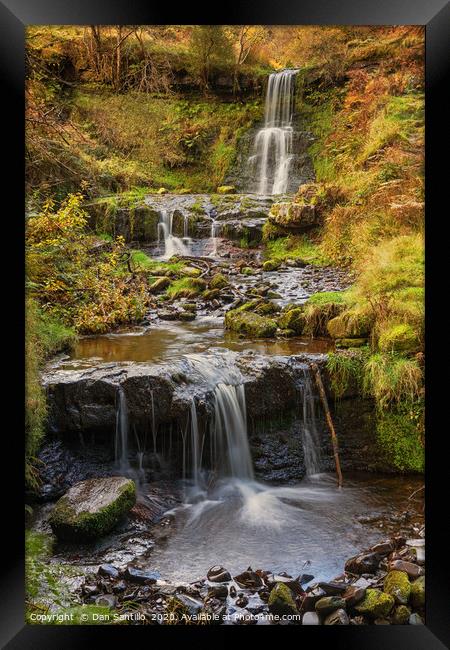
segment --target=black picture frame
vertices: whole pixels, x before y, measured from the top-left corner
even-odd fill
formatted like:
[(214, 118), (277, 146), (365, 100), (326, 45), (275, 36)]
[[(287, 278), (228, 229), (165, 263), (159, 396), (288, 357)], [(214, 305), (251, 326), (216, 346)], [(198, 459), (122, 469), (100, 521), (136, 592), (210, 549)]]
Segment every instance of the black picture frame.
[[(184, 642), (207, 633), (228, 642), (236, 638), (258, 639), (269, 634), (275, 640), (284, 628), (278, 626), (257, 628), (241, 626), (242, 633), (234, 628), (168, 628), (87, 627), (29, 626), (24, 623), (23, 460), (22, 422), (23, 404), (24, 259), (22, 210), (24, 203), (24, 31), (28, 24), (296, 24), (426, 25), (426, 272), (427, 406), (426, 488), (427, 567), (426, 626), (348, 626), (332, 631), (328, 627), (312, 628), (286, 627), (301, 637), (295, 643), (332, 644), (333, 648), (435, 650), (450, 646), (450, 577), (448, 573), (448, 537), (443, 533), (446, 517), (445, 498), (446, 456), (442, 452), (441, 441), (445, 436), (445, 385), (436, 378), (441, 360), (438, 348), (442, 343), (433, 333), (433, 326), (439, 318), (439, 305), (446, 303), (435, 280), (440, 275), (439, 262), (446, 259), (445, 248), (448, 242), (439, 229), (445, 218), (445, 195), (448, 184), (448, 165), (442, 162), (448, 158), (448, 103), (444, 101), (450, 61), (450, 3), (445, 0), (279, 0), (260, 0), (256, 3), (229, 3), (215, 7), (186, 3), (183, 7), (126, 0), (1, 0), (0, 5), (0, 62), (3, 87), (2, 106), (4, 110), (3, 133), (12, 137), (10, 146), (4, 149), (6, 179), (3, 189), (12, 206), (2, 214), (9, 231), (7, 248), (13, 261), (9, 263), (3, 296), (5, 313), (15, 325), (7, 327), (8, 347), (14, 351), (14, 365), (8, 366), (8, 384), (4, 409), (13, 412), (12, 424), (4, 427), (4, 464), (13, 470), (3, 489), (4, 546), (1, 577), (0, 642), (5, 648), (76, 648), (104, 641), (114, 633), (113, 642), (126, 642), (130, 635), (145, 633), (147, 643), (183, 633)], [(9, 379), (14, 367), (17, 371), (17, 381)]]

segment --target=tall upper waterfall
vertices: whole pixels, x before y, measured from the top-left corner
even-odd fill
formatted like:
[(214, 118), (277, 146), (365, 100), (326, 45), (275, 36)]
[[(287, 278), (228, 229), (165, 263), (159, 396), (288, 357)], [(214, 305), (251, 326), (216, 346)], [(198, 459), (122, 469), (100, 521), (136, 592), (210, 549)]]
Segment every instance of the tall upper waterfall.
[(265, 195), (272, 194), (281, 194), (288, 191), (289, 171), (293, 155), (293, 139), (294, 133), (292, 123), (294, 111), (295, 76), (299, 70), (291, 69), (271, 74), (268, 83), (265, 105), (265, 120), (264, 127), (257, 132), (253, 147), (253, 154), (248, 161), (253, 165), (256, 186), (255, 191), (259, 194)]

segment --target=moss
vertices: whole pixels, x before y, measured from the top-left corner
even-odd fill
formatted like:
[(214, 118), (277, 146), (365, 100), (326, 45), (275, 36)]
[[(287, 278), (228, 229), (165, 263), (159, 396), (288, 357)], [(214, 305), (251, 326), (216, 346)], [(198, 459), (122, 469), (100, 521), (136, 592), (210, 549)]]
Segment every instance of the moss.
[(217, 190), (216, 190), (218, 194), (231, 194), (236, 192), (236, 188), (234, 186), (228, 185), (223, 185), (225, 186), (221, 186), (217, 187)]
[(273, 303), (269, 301), (261, 301), (255, 308), (255, 313), (256, 313), (262, 316), (274, 314), (278, 312), (279, 308)]
[(355, 606), (355, 610), (362, 614), (370, 616), (372, 618), (384, 618), (388, 616), (394, 604), (394, 598), (390, 595), (376, 589), (369, 589), (366, 590), (366, 594), (362, 602)]
[(281, 261), (272, 260), (268, 260), (263, 263), (263, 271), (268, 272), (275, 271), (279, 269), (281, 265)]
[(337, 339), (335, 344), (337, 348), (346, 348), (344, 349), (353, 348), (357, 348), (364, 347), (367, 343), (367, 339), (363, 338), (344, 338), (340, 339)]
[(221, 289), (229, 285), (229, 283), (228, 278), (224, 275), (220, 273), (216, 273), (211, 279), (209, 283), (210, 290), (211, 289)]
[(330, 336), (335, 339), (342, 338), (365, 338), (369, 336), (373, 323), (373, 316), (365, 307), (354, 307), (346, 310), (339, 315), (332, 319), (327, 324), (327, 330)]
[(404, 625), (408, 623), (411, 613), (411, 609), (405, 605), (400, 605), (395, 608), (392, 617), (392, 623), (395, 625)]
[(278, 324), (281, 329), (288, 330), (292, 330), (295, 334), (300, 335), (302, 334), (305, 324), (305, 320), (304, 311), (302, 307), (294, 307), (294, 308), (285, 310), (281, 315), (278, 320)]
[(388, 573), (384, 581), (384, 592), (390, 595), (394, 598), (395, 602), (401, 605), (406, 605), (409, 599), (411, 589), (411, 585), (407, 574), (403, 571), (393, 570)]
[(365, 365), (364, 380), (365, 392), (375, 398), (380, 409), (384, 409), (390, 406), (404, 402), (413, 402), (420, 399), (422, 392), (423, 374), (417, 359), (408, 359), (396, 354), (374, 354), (368, 358)]
[(288, 586), (282, 583), (277, 583), (270, 593), (268, 604), (269, 611), (275, 615), (281, 616), (296, 615), (298, 613), (292, 593)]
[(378, 443), (389, 462), (399, 471), (424, 472), (424, 463), (423, 426), (422, 422), (423, 416), (423, 407), (417, 404), (404, 404), (398, 409), (378, 415), (376, 428)]
[(160, 292), (165, 290), (170, 284), (170, 279), (166, 277), (162, 277), (157, 279), (149, 286), (148, 292), (153, 294), (160, 293)]
[(401, 324), (392, 325), (381, 332), (378, 341), (378, 346), (382, 352), (412, 352), (417, 351), (420, 347), (419, 341), (415, 331), (411, 325), (403, 323)]
[(180, 279), (173, 281), (167, 291), (168, 296), (173, 299), (186, 298), (194, 298), (207, 288), (207, 282), (200, 278), (180, 278)]
[(425, 607), (425, 576), (421, 576), (412, 582), (411, 586), (410, 599), (412, 606), (416, 608), (421, 609)]
[(249, 276), (249, 275), (253, 275), (255, 274), (255, 270), (253, 268), (249, 267), (244, 267), (241, 270), (241, 274)]
[(202, 297), (207, 301), (211, 301), (220, 297), (221, 290), (219, 289), (210, 289), (212, 290), (207, 290), (202, 293)]
[(327, 323), (341, 313), (345, 308), (345, 296), (344, 292), (319, 292), (311, 296), (307, 301), (304, 308), (305, 322), (304, 333), (313, 336), (323, 336), (327, 334)]
[(241, 335), (257, 338), (266, 338), (274, 336), (277, 329), (277, 324), (273, 319), (243, 310), (239, 309), (228, 311), (225, 316), (225, 328)]
[(134, 506), (136, 498), (136, 487), (134, 482), (129, 479), (118, 491), (118, 496), (108, 505), (94, 512), (77, 512), (71, 505), (67, 495), (61, 497), (52, 510), (49, 520), (52, 529), (59, 538), (76, 541), (94, 539), (105, 534), (115, 526), (120, 518)]
[(288, 259), (299, 260), (305, 263), (317, 266), (326, 266), (331, 262), (323, 252), (320, 245), (315, 243), (309, 238), (303, 235), (275, 236), (267, 236), (268, 227), (265, 223), (263, 233), (263, 238), (266, 242), (265, 257), (269, 261), (282, 262)]

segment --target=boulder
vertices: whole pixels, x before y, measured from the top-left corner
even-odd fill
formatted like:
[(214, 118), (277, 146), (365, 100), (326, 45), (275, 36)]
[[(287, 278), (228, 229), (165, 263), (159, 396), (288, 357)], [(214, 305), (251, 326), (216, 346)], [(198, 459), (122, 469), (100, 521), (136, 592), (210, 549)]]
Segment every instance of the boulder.
[(408, 623), (411, 613), (410, 608), (405, 605), (400, 605), (395, 608), (392, 617), (392, 623), (396, 625), (404, 625)]
[(275, 615), (281, 616), (298, 615), (299, 613), (295, 604), (291, 590), (283, 583), (277, 583), (270, 593), (268, 602), (269, 612)]
[(322, 616), (326, 616), (330, 613), (338, 609), (345, 609), (346, 603), (344, 599), (336, 596), (327, 596), (318, 600), (315, 604), (315, 609), (318, 614)]
[(281, 265), (281, 261), (271, 260), (266, 260), (263, 264), (263, 271), (268, 272), (275, 271), (279, 269)]
[(231, 581), (231, 574), (224, 568), (220, 566), (214, 566), (209, 569), (207, 575), (207, 579), (211, 582), (219, 583)]
[(394, 598), (390, 595), (376, 589), (367, 589), (364, 600), (355, 606), (355, 610), (360, 613), (369, 616), (374, 619), (379, 617), (384, 618), (390, 613), (394, 604)]
[(166, 289), (170, 284), (171, 282), (169, 278), (167, 277), (160, 277), (149, 286), (149, 293), (154, 294), (160, 293)]
[(76, 542), (91, 540), (102, 536), (109, 532), (133, 506), (136, 500), (136, 487), (132, 480), (121, 476), (91, 479), (78, 483), (71, 487), (65, 495), (59, 499), (52, 511), (49, 521), (53, 531), (59, 539)]
[(302, 334), (305, 324), (305, 318), (302, 307), (295, 307), (283, 311), (278, 320), (278, 326), (283, 330), (292, 330), (295, 334), (300, 335)]
[(242, 335), (254, 338), (269, 338), (274, 336), (277, 329), (277, 323), (273, 319), (249, 312), (245, 311), (241, 311), (238, 309), (228, 311), (225, 316), (225, 328)]
[(344, 608), (343, 610), (340, 608), (327, 615), (324, 621), (324, 625), (349, 625), (349, 618)]
[(396, 570), (391, 570), (387, 575), (384, 581), (384, 592), (391, 595), (397, 604), (407, 604), (410, 595), (411, 587), (407, 573)]
[(209, 283), (209, 286), (211, 290), (217, 289), (221, 289), (229, 285), (229, 282), (226, 276), (220, 273), (216, 273), (211, 279)]
[(412, 606), (420, 609), (425, 606), (425, 577), (421, 576), (411, 583), (410, 597), (410, 601)]

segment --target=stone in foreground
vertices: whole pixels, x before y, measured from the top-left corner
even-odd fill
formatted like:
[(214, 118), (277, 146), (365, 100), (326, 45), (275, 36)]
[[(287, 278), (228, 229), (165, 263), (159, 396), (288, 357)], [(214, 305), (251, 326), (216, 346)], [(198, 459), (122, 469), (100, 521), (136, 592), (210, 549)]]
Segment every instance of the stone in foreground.
[(136, 489), (133, 481), (124, 477), (107, 477), (87, 480), (76, 484), (56, 503), (49, 520), (53, 531), (58, 538), (67, 541), (90, 541), (108, 533), (133, 506), (136, 500)]

